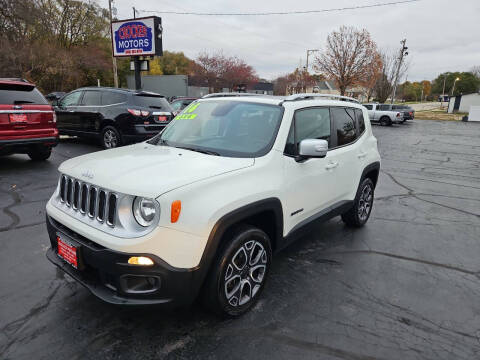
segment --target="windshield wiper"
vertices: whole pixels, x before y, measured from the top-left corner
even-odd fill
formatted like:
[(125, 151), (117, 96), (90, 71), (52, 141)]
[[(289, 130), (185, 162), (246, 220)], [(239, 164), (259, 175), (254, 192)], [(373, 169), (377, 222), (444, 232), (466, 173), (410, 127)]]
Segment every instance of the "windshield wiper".
[(219, 156), (220, 156), (220, 154), (216, 152), (208, 150), (204, 150), (202, 149), (189, 147), (181, 146), (174, 146), (177, 148), (193, 151), (210, 155)]

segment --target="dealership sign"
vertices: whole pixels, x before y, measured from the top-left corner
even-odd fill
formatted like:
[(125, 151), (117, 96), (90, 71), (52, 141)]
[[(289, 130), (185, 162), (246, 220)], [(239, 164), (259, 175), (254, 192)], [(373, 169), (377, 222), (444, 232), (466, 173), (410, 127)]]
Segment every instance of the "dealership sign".
[(157, 17), (148, 17), (144, 18), (132, 19), (112, 22), (112, 33), (113, 55), (117, 57), (126, 56), (162, 56), (162, 33), (161, 18)]

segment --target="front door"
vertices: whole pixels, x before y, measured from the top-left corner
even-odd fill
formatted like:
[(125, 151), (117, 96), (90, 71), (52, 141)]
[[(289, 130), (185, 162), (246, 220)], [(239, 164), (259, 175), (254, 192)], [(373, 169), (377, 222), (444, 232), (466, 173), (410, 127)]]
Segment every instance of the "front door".
[(284, 174), (285, 204), (284, 215), (285, 233), (289, 232), (297, 225), (303, 221), (308, 221), (327, 209), (333, 203), (336, 178), (336, 170), (332, 163), (330, 153), (324, 158), (313, 158), (299, 162), (295, 160), (300, 142), (305, 139), (323, 139), (331, 142), (331, 127), (330, 112), (328, 107), (315, 107), (298, 110), (295, 113), (285, 150), (284, 161)]

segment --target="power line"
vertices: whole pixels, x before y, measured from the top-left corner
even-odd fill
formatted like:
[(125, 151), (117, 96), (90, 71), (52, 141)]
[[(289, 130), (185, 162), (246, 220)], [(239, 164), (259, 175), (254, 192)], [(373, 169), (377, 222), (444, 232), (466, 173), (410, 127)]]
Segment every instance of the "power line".
[(282, 15), (287, 15), (310, 14), (332, 12), (370, 8), (381, 7), (401, 4), (417, 2), (422, 0), (404, 0), (402, 1), (398, 1), (366, 5), (355, 6), (339, 8), (324, 9), (314, 10), (294, 11), (280, 12), (268, 12), (246, 13), (215, 13), (199, 12), (165, 11), (143, 10), (138, 10), (136, 12), (165, 14), (182, 15), (212, 16), (259, 16)]

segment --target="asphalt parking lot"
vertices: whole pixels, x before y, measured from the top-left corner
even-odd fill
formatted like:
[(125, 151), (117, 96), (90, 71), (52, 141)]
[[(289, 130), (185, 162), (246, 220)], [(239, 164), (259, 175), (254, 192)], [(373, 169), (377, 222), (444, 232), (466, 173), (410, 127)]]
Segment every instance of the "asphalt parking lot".
[(220, 320), (196, 305), (191, 308), (167, 311), (153, 307), (143, 308), (117, 307), (103, 303), (47, 261), (45, 252), (49, 243), (44, 223), (46, 202), (56, 186), (58, 165), (66, 159), (100, 149), (95, 144), (73, 140), (62, 141), (47, 163), (32, 163), (24, 154), (0, 158), (0, 359), (145, 359), (168, 358), (217, 359), (271, 358), (276, 359), (476, 359), (480, 358), (480, 125), (475, 123), (416, 121), (404, 125), (389, 127), (374, 127), (382, 157), (382, 167), (372, 217), (364, 228), (356, 230), (347, 229), (338, 217), (318, 226), (313, 233), (280, 253), (275, 259), (265, 291), (256, 307), (238, 320)]

